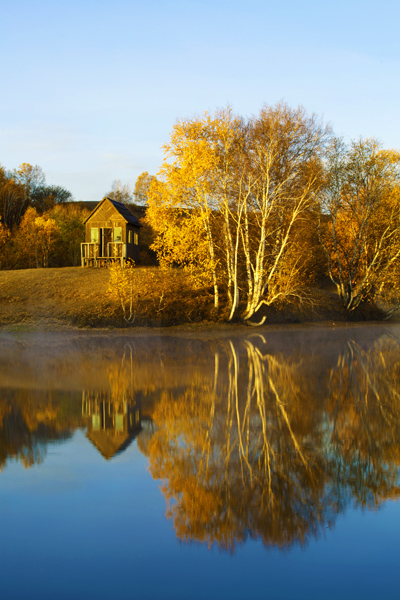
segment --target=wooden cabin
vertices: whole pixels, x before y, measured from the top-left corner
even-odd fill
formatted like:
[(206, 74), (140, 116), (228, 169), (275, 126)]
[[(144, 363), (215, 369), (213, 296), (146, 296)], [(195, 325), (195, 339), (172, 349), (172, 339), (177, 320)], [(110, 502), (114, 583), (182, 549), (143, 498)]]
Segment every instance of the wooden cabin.
[(111, 263), (119, 262), (122, 267), (125, 262), (130, 260), (138, 263), (140, 258), (140, 230), (141, 226), (139, 222), (126, 206), (112, 199), (105, 197), (93, 210), (85, 222), (85, 242), (81, 244), (81, 267), (94, 267), (107, 266)]

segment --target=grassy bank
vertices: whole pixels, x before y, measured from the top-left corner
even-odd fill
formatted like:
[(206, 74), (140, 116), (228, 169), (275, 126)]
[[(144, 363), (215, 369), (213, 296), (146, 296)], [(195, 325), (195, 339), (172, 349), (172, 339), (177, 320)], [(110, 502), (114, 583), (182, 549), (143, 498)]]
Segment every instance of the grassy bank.
[(30, 324), (45, 321), (63, 324), (76, 324), (79, 320), (80, 316), (100, 314), (102, 310), (109, 312), (110, 308), (107, 304), (107, 291), (109, 274), (106, 270), (98, 269), (84, 269), (77, 267), (64, 268), (34, 269), (11, 271), (0, 271), (0, 325), (5, 326), (15, 324)]
[(109, 293), (110, 279), (110, 269), (84, 269), (80, 267), (67, 268), (32, 269), (9, 271), (0, 271), (0, 327), (14, 327), (18, 325), (25, 327), (38, 324), (60, 326), (94, 327), (160, 326), (214, 320), (212, 297), (206, 289), (201, 292), (192, 290), (184, 273), (176, 269), (164, 275), (157, 267), (144, 267), (135, 269), (135, 316), (129, 324), (125, 321), (118, 299)]
[[(13, 271), (0, 271), (0, 327), (12, 328), (45, 325), (53, 327), (75, 326), (80, 327), (95, 327), (162, 326), (224, 321), (224, 314), (216, 315), (213, 309), (213, 298), (210, 290), (192, 290), (183, 272), (175, 270), (163, 275), (157, 267), (144, 267), (135, 269), (135, 318), (129, 325), (125, 322), (119, 302), (109, 294), (110, 271), (106, 269), (85, 269), (78, 267), (56, 269), (32, 269)], [(290, 306), (268, 309), (266, 323), (290, 323), (314, 321), (346, 321), (347, 317), (342, 308), (335, 293), (329, 290), (315, 290), (313, 303), (301, 306)], [(375, 314), (363, 314), (359, 318), (376, 318)]]

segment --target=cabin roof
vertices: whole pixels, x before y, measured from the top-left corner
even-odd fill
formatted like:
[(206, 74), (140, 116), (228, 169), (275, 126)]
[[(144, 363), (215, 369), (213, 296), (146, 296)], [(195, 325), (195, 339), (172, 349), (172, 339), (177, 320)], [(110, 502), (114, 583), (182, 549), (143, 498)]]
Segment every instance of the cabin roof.
[(116, 434), (112, 431), (98, 431), (96, 432), (92, 430), (87, 432), (86, 436), (106, 460), (108, 460), (121, 453), (128, 447), (139, 432), (141, 428), (138, 428), (130, 433)]
[(114, 207), (126, 222), (137, 227), (142, 227), (138, 220), (129, 210), (125, 205), (121, 203), (111, 199), (106, 196), (94, 209), (86, 219), (84, 223), (86, 224), (91, 218), (101, 205), (107, 201), (113, 205)]

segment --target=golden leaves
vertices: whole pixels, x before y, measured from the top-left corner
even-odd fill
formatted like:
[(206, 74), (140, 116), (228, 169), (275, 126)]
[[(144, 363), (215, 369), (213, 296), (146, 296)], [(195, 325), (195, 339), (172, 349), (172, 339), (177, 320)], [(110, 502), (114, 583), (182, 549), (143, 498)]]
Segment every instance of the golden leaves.
[[(159, 175), (162, 183), (152, 188), (149, 199), (148, 221), (158, 235), (153, 247), (163, 264), (176, 264), (188, 270), (199, 284), (213, 283), (214, 305), (219, 308), (220, 288), (227, 300), (225, 308), (230, 318), (240, 315), (249, 319), (264, 301), (270, 304), (283, 297), (300, 297), (302, 286), (292, 284), (294, 277), (280, 285), (279, 294), (269, 294), (273, 282), (290, 270), (283, 268), (294, 248), (295, 228), (313, 200), (321, 182), (320, 152), (327, 133), (314, 116), (308, 117), (302, 109), (291, 109), (282, 103), (274, 107), (264, 107), (259, 116), (247, 121), (233, 113), (230, 108), (179, 122), (174, 126), (169, 143), (164, 147), (166, 156)], [(304, 273), (307, 262), (306, 251), (298, 252), (303, 245), (298, 244), (291, 264), (297, 264), (297, 279)]]
[(400, 242), (400, 154), (392, 150), (381, 150), (376, 140), (365, 140), (361, 139), (346, 147), (340, 140), (335, 140), (330, 152), (325, 195), (326, 221), (321, 233), (321, 237), (327, 257), (330, 275), (347, 310), (352, 311), (358, 308), (364, 301), (377, 302), (390, 314), (399, 304), (399, 296), (395, 299), (393, 293), (393, 285), (398, 275), (393, 280), (393, 273), (399, 274)]

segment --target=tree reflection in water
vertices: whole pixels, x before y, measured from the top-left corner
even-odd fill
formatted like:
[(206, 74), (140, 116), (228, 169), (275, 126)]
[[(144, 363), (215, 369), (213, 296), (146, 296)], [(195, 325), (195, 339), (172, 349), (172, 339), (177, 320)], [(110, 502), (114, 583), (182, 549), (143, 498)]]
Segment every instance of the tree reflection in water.
[(80, 340), (79, 346), (47, 355), (49, 381), (27, 361), (23, 371), (30, 376), (22, 390), (21, 371), (10, 347), (7, 357), (10, 366), (0, 374), (0, 468), (11, 458), (18, 458), (27, 467), (42, 460), (49, 440), (67, 439), (76, 428), (87, 427), (87, 436), (106, 459), (124, 450), (136, 435), (138, 448), (148, 457), (152, 476), (160, 480), (167, 503), (167, 516), (173, 520), (177, 536), (184, 541), (197, 541), (231, 550), (249, 537), (261, 539), (264, 544), (285, 548), (320, 535), (350, 503), (373, 509), (386, 499), (399, 497), (400, 425), (400, 347), (398, 339), (384, 335), (364, 345), (356, 340), (345, 341), (342, 333), (325, 347), (308, 348), (303, 333), (291, 349), (271, 336), (267, 339), (260, 335), (209, 341), (180, 338), (145, 339), (145, 344), (123, 343), (112, 346), (106, 338), (102, 347), (98, 338)]
[(347, 492), (360, 506), (377, 507), (382, 500), (399, 497), (400, 431), (400, 363), (399, 344), (397, 339), (391, 338), (376, 342), (372, 348), (365, 349), (354, 341), (348, 341), (346, 350), (339, 355), (337, 364), (330, 372), (330, 392), (327, 407), (330, 425), (329, 460), (331, 485), (334, 486), (338, 500)]
[(0, 471), (2, 471), (8, 461), (12, 458), (20, 462), (26, 468), (41, 463), (46, 455), (48, 442), (66, 440), (71, 436), (76, 422), (70, 420), (62, 422), (58, 421), (58, 414), (59, 408), (54, 404), (52, 394), (48, 392), (29, 390), (10, 390), (3, 390), (0, 399)]
[(338, 358), (336, 365), (310, 377), (316, 359), (270, 352), (264, 338), (257, 339), (247, 339), (240, 343), (227, 342), (214, 353), (214, 377), (196, 379), (181, 394), (163, 392), (153, 414), (156, 429), (146, 448), (153, 477), (163, 480), (162, 489), (167, 501), (167, 516), (172, 518), (178, 538), (186, 541), (194, 540), (232, 550), (248, 536), (261, 539), (265, 545), (289, 546), (294, 543), (303, 544), (329, 526), (350, 501), (362, 506), (375, 507), (384, 499), (398, 496), (400, 413), (398, 386), (399, 380), (399, 343), (389, 339), (365, 350), (354, 342), (349, 342)]

